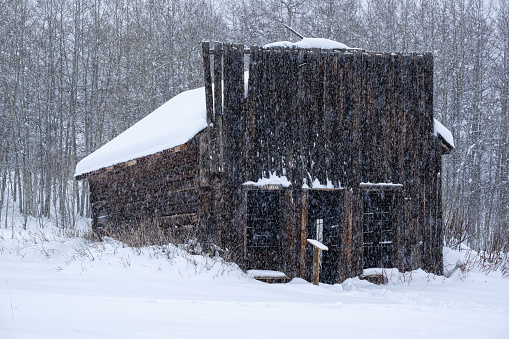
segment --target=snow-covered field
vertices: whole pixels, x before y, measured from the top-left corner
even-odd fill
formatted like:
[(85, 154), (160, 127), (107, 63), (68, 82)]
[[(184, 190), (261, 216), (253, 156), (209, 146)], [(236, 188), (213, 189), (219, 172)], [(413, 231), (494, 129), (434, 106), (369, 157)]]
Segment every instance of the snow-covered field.
[[(389, 271), (390, 284), (380, 286), (356, 279), (350, 279), (341, 284), (315, 286), (301, 279), (295, 279), (287, 284), (266, 284), (253, 280), (233, 265), (209, 258), (191, 255), (173, 246), (133, 249), (111, 239), (101, 243), (93, 243), (81, 238), (59, 235), (54, 228), (37, 229), (34, 225), (26, 231), (0, 229), (0, 339), (30, 338), (337, 338), (509, 338), (509, 281), (496, 272), (486, 275), (474, 269), (466, 274), (458, 270), (449, 278), (430, 275), (420, 270), (404, 275)], [(453, 265), (464, 254), (446, 249), (446, 261)]]

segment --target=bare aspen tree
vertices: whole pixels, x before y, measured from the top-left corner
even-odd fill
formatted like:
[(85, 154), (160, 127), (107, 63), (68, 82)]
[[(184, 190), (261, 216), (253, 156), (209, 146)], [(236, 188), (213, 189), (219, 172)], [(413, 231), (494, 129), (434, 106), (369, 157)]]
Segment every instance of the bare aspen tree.
[(500, 125), (498, 136), (496, 152), (497, 162), (496, 161), (495, 192), (495, 203), (494, 222), (495, 226), (494, 233), (494, 238), (505, 244), (503, 249), (508, 252), (509, 248), (508, 240), (509, 238), (509, 122), (508, 118), (509, 108), (509, 2), (500, 0), (499, 5), (496, 26), (496, 45), (499, 55), (499, 60), (494, 70), (494, 77), (496, 81), (498, 96), (500, 103), (499, 119)]

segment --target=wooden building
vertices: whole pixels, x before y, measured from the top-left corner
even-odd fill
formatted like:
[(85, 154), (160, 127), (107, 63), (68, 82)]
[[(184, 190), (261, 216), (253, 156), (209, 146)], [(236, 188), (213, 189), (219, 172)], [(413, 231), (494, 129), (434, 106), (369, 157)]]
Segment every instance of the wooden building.
[[(224, 250), (225, 255), (246, 269), (266, 269), (282, 271), (289, 277), (311, 278), (311, 247), (305, 239), (318, 239), (330, 248), (323, 252), (321, 282), (334, 283), (360, 274), (367, 267), (396, 267), (403, 271), (420, 268), (440, 274), (442, 270), (441, 156), (454, 149), (450, 133), (433, 118), (433, 58), (431, 54), (389, 54), (352, 50), (250, 47), (248, 51), (241, 45), (203, 43), (205, 86), (190, 100), (202, 110), (181, 127), (188, 132), (181, 141), (164, 142), (133, 155), (111, 156), (109, 162), (93, 161), (93, 165), (78, 165), (76, 178), (89, 180), (94, 230), (106, 226), (124, 227), (134, 222), (149, 221)], [(186, 105), (176, 106), (176, 115), (188, 115)], [(117, 146), (96, 151), (107, 155), (122, 146)]]

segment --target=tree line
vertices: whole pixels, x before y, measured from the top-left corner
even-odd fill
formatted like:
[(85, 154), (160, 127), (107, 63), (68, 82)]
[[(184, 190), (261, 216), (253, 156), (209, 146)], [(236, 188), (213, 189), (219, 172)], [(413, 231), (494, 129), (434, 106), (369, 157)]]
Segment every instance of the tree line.
[(77, 183), (72, 177), (77, 162), (181, 91), (202, 85), (201, 40), (229, 41), (251, 45), (262, 45), (276, 40), (297, 40), (280, 22), (287, 24), (306, 37), (321, 37), (335, 40), (350, 46), (374, 51), (407, 53), (430, 51), (434, 53), (434, 115), (453, 132), (457, 149), (444, 160), (443, 189), (447, 243), (466, 241), (476, 249), (509, 249), (509, 124), (507, 120), (509, 89), (509, 2), (504, 0), (151, 0), (0, 0), (0, 223), (8, 228), (10, 211), (19, 210), (25, 224), (30, 216), (42, 222), (50, 217), (61, 227), (73, 227), (77, 217), (89, 213), (86, 184)]

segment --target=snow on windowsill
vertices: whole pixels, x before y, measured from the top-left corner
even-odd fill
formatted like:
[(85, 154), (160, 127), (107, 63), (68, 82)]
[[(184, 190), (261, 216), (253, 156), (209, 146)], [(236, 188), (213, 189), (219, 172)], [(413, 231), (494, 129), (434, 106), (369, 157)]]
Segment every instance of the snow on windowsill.
[(340, 182), (338, 182), (338, 187), (335, 187), (331, 180), (330, 181), (327, 177), (326, 182), (326, 184), (322, 184), (319, 180), (318, 178), (315, 178), (311, 184), (311, 188), (308, 184), (307, 179), (303, 179), (303, 182), (302, 189), (340, 189), (344, 188), (342, 187)]
[(258, 182), (248, 181), (242, 184), (245, 185), (262, 186), (269, 185), (280, 185), (283, 187), (288, 187), (292, 184), (288, 180), (286, 176), (280, 176), (282, 177), (276, 176), (275, 172), (270, 174), (269, 178), (260, 178), (256, 181)]
[(321, 183), (316, 177), (315, 179), (312, 183), (312, 188), (335, 188), (332, 182), (328, 179), (326, 179), (326, 184), (321, 184)]

